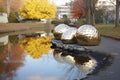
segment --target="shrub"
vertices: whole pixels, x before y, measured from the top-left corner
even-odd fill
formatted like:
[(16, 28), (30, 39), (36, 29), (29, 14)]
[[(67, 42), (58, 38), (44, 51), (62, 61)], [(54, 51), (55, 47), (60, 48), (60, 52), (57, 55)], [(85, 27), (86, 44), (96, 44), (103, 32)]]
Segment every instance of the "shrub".
[(59, 24), (64, 23), (61, 21), (56, 19), (52, 21), (51, 20), (51, 24), (54, 24), (56, 26)]
[(1, 7), (0, 8), (0, 13), (6, 12), (6, 9), (5, 9)]
[(15, 12), (11, 12), (9, 15), (8, 19), (9, 23), (17, 23), (18, 21), (17, 16)]
[(75, 24), (76, 27), (80, 27), (82, 25), (86, 24), (86, 19), (85, 18), (81, 18), (80, 20), (79, 18)]

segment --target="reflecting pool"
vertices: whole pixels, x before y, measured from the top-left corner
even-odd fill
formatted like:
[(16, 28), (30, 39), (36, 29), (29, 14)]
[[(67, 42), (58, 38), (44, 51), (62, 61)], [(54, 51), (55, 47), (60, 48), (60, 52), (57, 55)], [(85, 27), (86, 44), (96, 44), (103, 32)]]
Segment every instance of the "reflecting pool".
[[(0, 49), (0, 80), (77, 80), (85, 78), (87, 75), (88, 74), (93, 73), (96, 68), (100, 68), (97, 66), (100, 65), (99, 61), (104, 60), (102, 59), (109, 61), (109, 57), (105, 55), (104, 56), (98, 54), (100, 58), (99, 58), (95, 55), (93, 55), (94, 53), (90, 55), (72, 55), (75, 53), (63, 51), (59, 49), (54, 49), (50, 48), (51, 46), (51, 42), (50, 42), (53, 37), (52, 36), (36, 37), (31, 36), (27, 37), (19, 37), (22, 35), (14, 35), (12, 36), (7, 36), (9, 37), (2, 41), (1, 40)], [(3, 44), (5, 40), (6, 43), (7, 41), (7, 44)], [(97, 60), (98, 59), (100, 60)]]

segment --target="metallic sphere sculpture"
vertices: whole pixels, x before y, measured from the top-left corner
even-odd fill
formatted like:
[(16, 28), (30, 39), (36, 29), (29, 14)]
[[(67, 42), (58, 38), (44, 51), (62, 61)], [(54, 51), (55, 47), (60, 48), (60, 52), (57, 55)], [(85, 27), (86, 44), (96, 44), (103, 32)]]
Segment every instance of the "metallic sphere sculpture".
[(69, 30), (69, 26), (65, 24), (60, 24), (54, 28), (53, 33), (55, 38), (59, 40), (60, 38), (61, 40), (61, 36), (68, 28)]
[(77, 28), (69, 28), (69, 29), (65, 31), (62, 35), (61, 39), (63, 43), (76, 43), (76, 37), (75, 37), (77, 30)]
[(90, 25), (83, 25), (79, 27), (76, 33), (77, 42), (81, 45), (84, 46), (95, 46), (99, 44), (100, 42), (100, 35), (94, 26)]

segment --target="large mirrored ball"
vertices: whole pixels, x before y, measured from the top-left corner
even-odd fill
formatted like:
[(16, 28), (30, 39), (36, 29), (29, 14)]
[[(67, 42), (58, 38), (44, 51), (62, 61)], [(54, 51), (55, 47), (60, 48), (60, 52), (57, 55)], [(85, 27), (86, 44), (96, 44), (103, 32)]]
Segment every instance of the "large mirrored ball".
[(57, 39), (61, 39), (61, 35), (68, 29), (69, 29), (69, 26), (65, 24), (60, 24), (54, 28), (53, 33), (55, 38)]
[(74, 28), (72, 27), (70, 28), (63, 33), (61, 39), (63, 43), (75, 43), (76, 41), (76, 35), (75, 37), (77, 30), (77, 28)]
[(96, 28), (94, 26), (90, 25), (83, 25), (79, 27), (76, 33), (77, 42), (81, 45), (84, 46), (94, 46), (99, 45), (100, 41), (100, 35)]

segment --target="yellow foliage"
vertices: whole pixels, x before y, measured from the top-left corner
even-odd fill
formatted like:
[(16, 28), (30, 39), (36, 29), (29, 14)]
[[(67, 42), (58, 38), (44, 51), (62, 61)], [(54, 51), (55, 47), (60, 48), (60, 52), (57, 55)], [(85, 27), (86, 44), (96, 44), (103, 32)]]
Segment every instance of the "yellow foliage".
[(56, 6), (53, 2), (51, 3), (50, 4), (49, 0), (27, 0), (25, 4), (20, 8), (20, 12), (21, 14), (24, 18), (37, 19), (44, 19), (55, 18), (56, 10)]
[(49, 37), (45, 37), (31, 38), (33, 37), (29, 38), (23, 38), (20, 42), (20, 46), (24, 49), (25, 49), (26, 52), (34, 58), (36, 58), (36, 59), (41, 57), (43, 54), (47, 54), (50, 49), (51, 44), (50, 41), (52, 37), (50, 35)]

